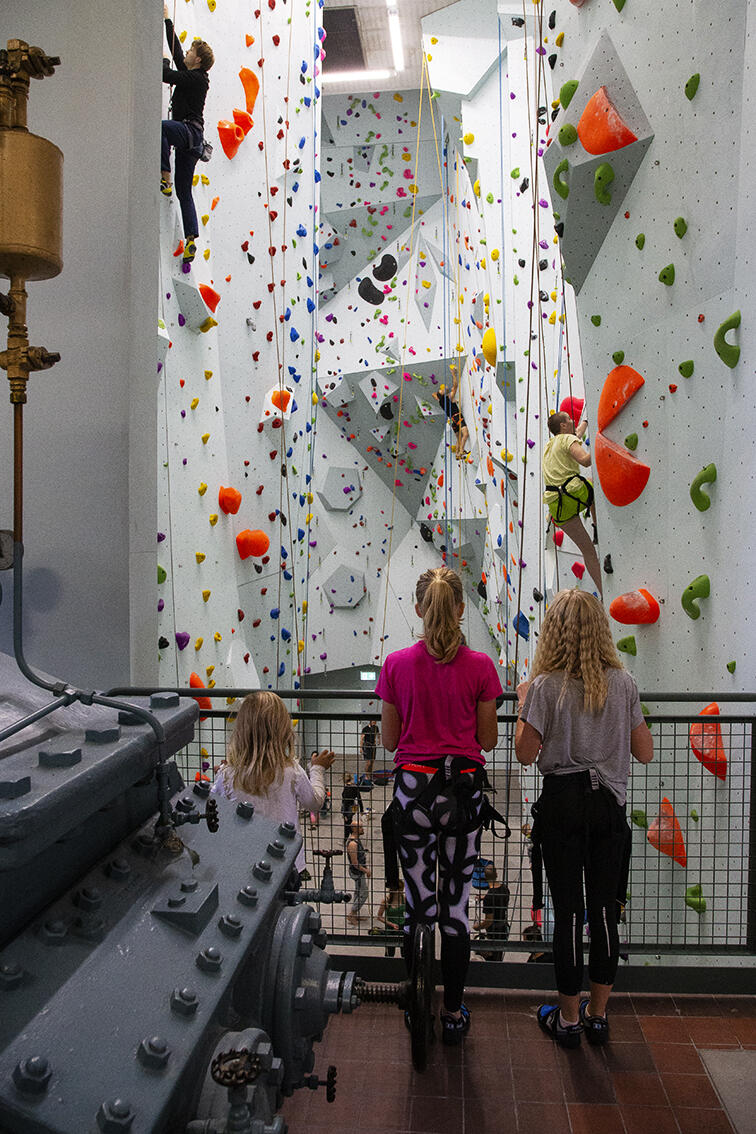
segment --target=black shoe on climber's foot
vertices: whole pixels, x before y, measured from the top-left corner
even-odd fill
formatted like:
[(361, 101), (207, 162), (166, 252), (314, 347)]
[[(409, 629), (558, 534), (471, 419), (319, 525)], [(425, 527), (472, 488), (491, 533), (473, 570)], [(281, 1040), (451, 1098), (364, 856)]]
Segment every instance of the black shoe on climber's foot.
[(184, 249), (183, 256), (183, 261), (186, 263), (190, 263), (194, 260), (197, 250), (195, 240), (194, 238), (187, 238)]
[(458, 1018), (441, 1011), (442, 1038), (444, 1045), (458, 1045), (470, 1030), (470, 1012), (463, 1003), (460, 1009), (460, 1014)]
[(172, 195), (173, 188), (171, 182), (165, 178), (161, 178), (160, 185), (160, 190), (162, 194), (168, 197)]
[(567, 1048), (577, 1048), (580, 1044), (583, 1025), (579, 1022), (573, 1025), (562, 1025), (560, 1017), (560, 1010), (558, 1005), (554, 1006), (543, 1004), (537, 1010), (537, 1017), (538, 1023), (542, 1030), (552, 1037), (561, 1046)]
[(609, 1028), (607, 1016), (592, 1016), (588, 1015), (589, 999), (585, 998), (580, 1002), (579, 1009), (580, 1020), (589, 1043), (593, 1045), (603, 1045), (607, 1043), (609, 1035)]
[(595, 523), (592, 526), (593, 532), (592, 537), (592, 541), (594, 545), (598, 545), (598, 536), (597, 527)]

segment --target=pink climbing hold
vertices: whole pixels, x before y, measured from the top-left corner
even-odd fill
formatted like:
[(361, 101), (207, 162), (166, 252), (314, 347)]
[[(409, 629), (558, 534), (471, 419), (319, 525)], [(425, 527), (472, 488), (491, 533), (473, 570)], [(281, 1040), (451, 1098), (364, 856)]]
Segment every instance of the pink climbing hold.
[(242, 494), (234, 488), (221, 486), (219, 490), (218, 499), (219, 507), (224, 514), (237, 514), (239, 510), (242, 500)]

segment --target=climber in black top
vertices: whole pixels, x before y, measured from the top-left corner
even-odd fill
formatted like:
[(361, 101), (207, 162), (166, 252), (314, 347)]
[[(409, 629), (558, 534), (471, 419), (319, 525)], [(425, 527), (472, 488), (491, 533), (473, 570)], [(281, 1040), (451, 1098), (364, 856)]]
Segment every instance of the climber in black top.
[(209, 45), (201, 39), (195, 39), (185, 56), (168, 14), (168, 6), (164, 4), (165, 31), (176, 69), (171, 69), (169, 59), (163, 59), (163, 82), (173, 86), (170, 108), (170, 118), (162, 121), (161, 168), (161, 192), (168, 197), (172, 192), (170, 161), (170, 148), (175, 149), (175, 187), (181, 210), (185, 238), (184, 261), (194, 260), (198, 230), (197, 216), (192, 195), (192, 183), (195, 167), (203, 143), (204, 107), (209, 85), (208, 73), (214, 62), (214, 55)]
[(452, 364), (450, 368), (454, 376), (453, 386), (450, 393), (446, 393), (446, 387), (442, 385), (432, 394), (446, 414), (457, 439), (457, 443), (454, 447), (458, 458), (463, 460), (466, 455), (466, 447), (469, 436), (469, 432), (463, 417), (457, 400), (459, 388), (459, 377), (456, 366)]

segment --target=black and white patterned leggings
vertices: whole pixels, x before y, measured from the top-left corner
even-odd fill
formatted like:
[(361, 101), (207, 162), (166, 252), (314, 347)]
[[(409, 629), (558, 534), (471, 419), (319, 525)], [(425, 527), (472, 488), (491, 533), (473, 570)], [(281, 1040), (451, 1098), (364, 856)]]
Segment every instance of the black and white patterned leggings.
[[(474, 765), (469, 758), (455, 757), (434, 761), (429, 772), (414, 772), (400, 766), (395, 778), (394, 791), (395, 822), (399, 859), (405, 882), (406, 911), (403, 951), (409, 973), (414, 927), (418, 924), (439, 924), (441, 935), (441, 965), (444, 988), (444, 1008), (452, 1013), (460, 1008), (470, 957), (468, 903), (473, 871), (479, 853), (480, 821), (484, 776), (482, 765), (460, 775), (460, 769), (471, 769)], [(438, 778), (436, 791), (432, 798), (427, 798), (427, 788), (438, 766), (444, 767), (444, 780)]]

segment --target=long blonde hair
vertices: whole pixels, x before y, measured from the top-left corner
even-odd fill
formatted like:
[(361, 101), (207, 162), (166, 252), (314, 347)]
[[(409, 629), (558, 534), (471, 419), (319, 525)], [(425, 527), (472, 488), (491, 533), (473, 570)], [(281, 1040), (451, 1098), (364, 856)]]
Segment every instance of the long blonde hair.
[(541, 674), (564, 671), (564, 681), (559, 697), (559, 705), (565, 696), (570, 677), (580, 678), (584, 684), (583, 707), (590, 712), (599, 712), (605, 704), (608, 690), (606, 670), (623, 668), (612, 638), (610, 624), (601, 603), (591, 594), (574, 588), (559, 591), (548, 607), (543, 623), (531, 673), (531, 680)]
[(274, 692), (260, 691), (247, 695), (242, 702), (227, 749), (227, 763), (233, 771), (233, 788), (262, 797), (274, 783), (281, 781), (286, 766), (294, 764), (294, 734), (289, 714), (282, 700)]
[(464, 600), (461, 578), (447, 566), (426, 570), (420, 577), (416, 585), (416, 601), (419, 606), (424, 628), (423, 639), (430, 654), (444, 664), (451, 662), (464, 642), (464, 637), (460, 628), (460, 616), (457, 610)]

